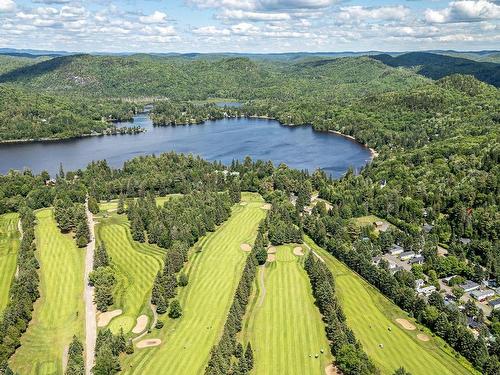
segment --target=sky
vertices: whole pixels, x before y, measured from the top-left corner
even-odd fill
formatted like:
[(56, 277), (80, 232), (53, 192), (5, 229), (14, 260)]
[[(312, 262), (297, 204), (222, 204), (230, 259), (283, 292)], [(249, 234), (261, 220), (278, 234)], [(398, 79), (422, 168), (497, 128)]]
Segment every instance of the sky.
[(500, 0), (459, 0), (455, 1), (423, 0), (392, 1), (386, 0), (146, 0), (141, 1), (123, 0), (0, 0), (0, 47), (27, 49), (60, 50), (76, 52), (240, 52), (267, 53), (271, 52), (366, 51), (399, 51), (445, 49), (466, 50), (500, 49)]

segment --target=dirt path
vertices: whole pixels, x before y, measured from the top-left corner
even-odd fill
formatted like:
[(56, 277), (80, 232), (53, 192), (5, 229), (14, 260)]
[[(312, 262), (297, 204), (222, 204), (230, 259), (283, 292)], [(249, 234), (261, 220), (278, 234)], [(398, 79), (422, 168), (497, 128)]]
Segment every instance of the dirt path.
[(83, 296), (85, 304), (85, 352), (85, 371), (86, 375), (90, 375), (94, 362), (96, 338), (97, 333), (96, 320), (96, 307), (94, 303), (94, 288), (89, 285), (89, 275), (93, 268), (95, 244), (94, 222), (92, 213), (88, 209), (88, 199), (85, 205), (91, 240), (86, 249), (84, 276), (84, 296)]
[(265, 280), (265, 266), (263, 265), (259, 267), (259, 280), (260, 294), (258, 304), (259, 307), (261, 307), (264, 301), (266, 295)]
[(63, 351), (62, 362), (63, 373), (65, 373), (67, 368), (69, 352), (69, 346), (65, 346)]

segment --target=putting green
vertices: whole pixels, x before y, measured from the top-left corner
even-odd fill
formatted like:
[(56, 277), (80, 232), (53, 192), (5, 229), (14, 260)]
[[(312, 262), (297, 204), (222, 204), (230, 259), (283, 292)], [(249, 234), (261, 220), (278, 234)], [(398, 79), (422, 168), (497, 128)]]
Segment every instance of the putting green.
[[(256, 236), (259, 223), (265, 216), (265, 212), (261, 207), (264, 200), (257, 194), (243, 193), (242, 198), (248, 205), (234, 205), (230, 219), (213, 232), (202, 238), (191, 250), (190, 258), (185, 270), (189, 275), (188, 287), (180, 289), (179, 298), (183, 311), (183, 316), (176, 321), (165, 317), (160, 318), (166, 323), (163, 329), (148, 335), (143, 339), (162, 339), (160, 346), (141, 349), (136, 348), (135, 353), (126, 357), (122, 367), (125, 374), (159, 374), (163, 373), (176, 374), (202, 374), (209, 358), (210, 350), (220, 337), (238, 283), (240, 279), (247, 253), (239, 249), (242, 243), (252, 244)], [(196, 251), (201, 248), (201, 252)]]
[(85, 250), (77, 248), (71, 234), (61, 234), (53, 217), (51, 208), (36, 212), (37, 222), (35, 232), (37, 247), (36, 255), (40, 263), (40, 297), (34, 305), (33, 317), (28, 329), (21, 339), (21, 346), (10, 360), (10, 364), (13, 370), (23, 375), (37, 375), (62, 374), (63, 352), (69, 345), (74, 334), (83, 338), (85, 313), (83, 299), (83, 275)]
[(150, 292), (157, 272), (163, 267), (163, 261), (165, 252), (158, 247), (133, 241), (126, 216), (113, 214), (110, 218), (100, 218), (96, 228), (96, 237), (98, 242), (104, 242), (114, 268), (117, 282), (114, 291), (114, 305), (108, 310), (120, 309), (124, 312), (110, 322), (109, 327), (114, 333), (118, 333), (122, 327), (125, 333), (130, 332), (136, 323), (136, 319), (142, 312), (152, 318), (151, 310), (149, 306)]
[[(258, 269), (255, 286), (258, 291), (254, 296), (251, 302), (251, 308), (247, 314), (243, 336), (245, 342), (250, 341), (254, 352), (254, 374), (297, 374), (324, 374), (326, 366), (332, 363), (332, 358), (320, 312), (314, 304), (310, 283), (307, 274), (303, 268), (303, 258), (293, 254), (294, 245), (277, 246), (276, 261), (267, 264), (264, 269)], [(264, 289), (261, 285), (264, 278)]]
[(10, 287), (16, 272), (18, 251), (20, 243), (19, 237), (18, 226), (19, 215), (15, 213), (6, 214), (0, 215), (0, 315), (8, 303)]
[[(455, 357), (456, 353), (441, 338), (433, 337), (431, 333), (413, 320), (402, 310), (385, 297), (375, 288), (326, 251), (317, 246), (310, 238), (306, 237), (306, 242), (325, 262), (334, 275), (336, 282), (336, 292), (347, 318), (347, 323), (361, 342), (366, 352), (374, 361), (383, 374), (391, 374), (398, 368), (402, 366), (413, 375), (441, 375), (478, 374), (463, 357)], [(416, 326), (417, 330), (406, 330), (395, 321), (399, 318), (406, 319)], [(422, 341), (416, 336), (423, 333), (432, 339), (428, 341)]]

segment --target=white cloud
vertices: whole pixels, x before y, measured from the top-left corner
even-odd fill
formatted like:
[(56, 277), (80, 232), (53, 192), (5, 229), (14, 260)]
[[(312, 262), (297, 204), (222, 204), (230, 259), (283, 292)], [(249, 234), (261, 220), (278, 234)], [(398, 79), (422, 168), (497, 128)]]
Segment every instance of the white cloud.
[(425, 10), (425, 20), (430, 23), (464, 22), (474, 22), (489, 19), (500, 19), (500, 6), (492, 2), (485, 0), (480, 0), (476, 1), (470, 0), (463, 0), (450, 2), (447, 8), (437, 10), (429, 9)]
[(0, 0), (0, 13), (7, 12), (11, 12), (15, 10), (16, 9), (16, 5), (14, 1), (12, 0)]
[(204, 8), (230, 9), (234, 9), (254, 11), (292, 10), (325, 8), (337, 2), (337, 0), (187, 0), (188, 4)]
[(292, 17), (287, 13), (283, 13), (261, 12), (257, 12), (238, 10), (226, 10), (218, 17), (224, 19), (242, 20), (257, 21), (269, 21), (288, 20)]
[(161, 23), (166, 21), (167, 16), (164, 12), (156, 11), (152, 14), (147, 16), (142, 16), (139, 18), (140, 22), (144, 23), (145, 24), (150, 24)]
[(406, 18), (410, 13), (410, 9), (400, 5), (396, 6), (369, 7), (357, 6), (353, 6), (345, 7), (341, 8), (341, 12), (339, 14), (339, 19), (345, 21), (354, 21), (356, 22), (370, 20), (402, 20)]
[(227, 36), (231, 34), (230, 30), (226, 28), (225, 29), (221, 29), (214, 26), (203, 26), (205, 27), (201, 27), (193, 29), (192, 32), (195, 34), (206, 36), (221, 36), (225, 35)]

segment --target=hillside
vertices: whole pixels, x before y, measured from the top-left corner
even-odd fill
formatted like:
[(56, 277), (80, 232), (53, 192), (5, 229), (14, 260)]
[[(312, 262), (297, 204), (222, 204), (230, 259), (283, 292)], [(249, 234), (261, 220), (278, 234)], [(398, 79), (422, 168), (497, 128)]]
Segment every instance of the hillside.
[(373, 56), (372, 58), (381, 61), (385, 64), (394, 67), (416, 68), (418, 73), (433, 79), (439, 79), (452, 74), (465, 74), (472, 75), (481, 81), (500, 87), (500, 64), (489, 62), (480, 62), (458, 57), (422, 52), (412, 52), (395, 57), (385, 54)]

